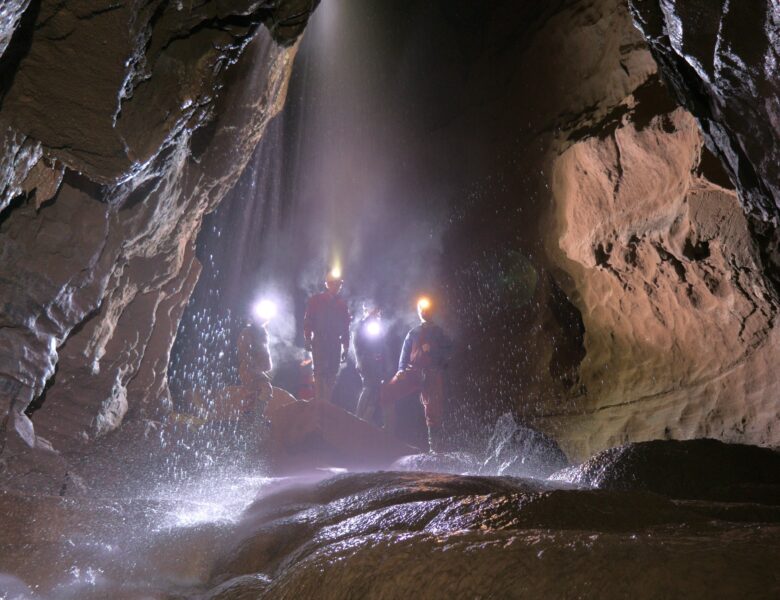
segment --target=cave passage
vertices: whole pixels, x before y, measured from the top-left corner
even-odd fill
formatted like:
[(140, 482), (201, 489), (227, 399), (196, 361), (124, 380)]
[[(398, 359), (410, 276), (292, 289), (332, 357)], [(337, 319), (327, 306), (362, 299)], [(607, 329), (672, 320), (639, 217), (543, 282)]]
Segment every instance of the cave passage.
[(777, 598), (780, 557), (780, 352), (777, 236), (780, 91), (780, 10), (773, 0), (704, 3), (679, 0), (256, 0), (120, 3), (7, 0), (0, 9), (0, 600), (190, 600), (390, 598)]

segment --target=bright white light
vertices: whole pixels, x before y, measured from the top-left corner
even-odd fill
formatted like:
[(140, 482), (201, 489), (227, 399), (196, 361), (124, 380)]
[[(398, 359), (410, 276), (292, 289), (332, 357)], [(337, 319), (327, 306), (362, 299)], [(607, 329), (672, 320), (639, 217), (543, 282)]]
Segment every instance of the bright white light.
[(367, 323), (366, 330), (367, 334), (371, 337), (379, 337), (382, 332), (382, 326), (379, 320), (372, 320)]
[(335, 280), (341, 279), (342, 275), (341, 269), (339, 265), (335, 265), (330, 272), (330, 275), (333, 279), (337, 279)]
[(255, 303), (253, 307), (253, 313), (257, 319), (264, 323), (265, 323), (271, 320), (276, 316), (278, 311), (276, 305), (272, 300), (264, 299)]

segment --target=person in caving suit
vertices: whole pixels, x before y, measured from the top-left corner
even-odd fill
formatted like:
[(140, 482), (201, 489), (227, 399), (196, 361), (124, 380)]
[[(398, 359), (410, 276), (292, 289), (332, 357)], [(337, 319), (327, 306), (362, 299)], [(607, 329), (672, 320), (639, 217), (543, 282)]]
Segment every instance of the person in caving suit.
[(355, 413), (357, 417), (369, 422), (374, 422), (379, 408), (379, 401), (382, 382), (388, 374), (388, 355), (386, 340), (387, 331), (379, 309), (364, 306), (364, 316), (355, 329), (353, 337), (353, 346), (355, 351), (356, 365), (362, 381), (362, 388)]
[(409, 331), (404, 341), (399, 362), (398, 371), (392, 379), (383, 385), (380, 400), (385, 420), (385, 426), (392, 434), (396, 431), (395, 415), (397, 402), (402, 398), (409, 395), (419, 393), (424, 410), (428, 432), (429, 450), (434, 453), (443, 450), (442, 429), (443, 415), (445, 407), (445, 386), (444, 373), (451, 354), (451, 342), (441, 327), (433, 322), (434, 310), (432, 302), (426, 298), (421, 298), (418, 303), (417, 309), (421, 324)]
[(307, 304), (304, 319), (304, 337), (306, 350), (311, 352), (313, 364), (314, 386), (314, 399), (321, 402), (331, 402), (337, 376), (342, 362), (346, 362), (349, 349), (349, 330), (351, 319), (346, 302), (339, 296), (343, 283), (340, 274), (332, 272), (326, 277), (326, 290), (311, 297)]
[(252, 410), (259, 418), (272, 396), (273, 390), (269, 373), (273, 367), (269, 345), (268, 322), (258, 322), (250, 319), (242, 329), (238, 337), (237, 348), (239, 367), (239, 378), (242, 386), (253, 391), (254, 399)]

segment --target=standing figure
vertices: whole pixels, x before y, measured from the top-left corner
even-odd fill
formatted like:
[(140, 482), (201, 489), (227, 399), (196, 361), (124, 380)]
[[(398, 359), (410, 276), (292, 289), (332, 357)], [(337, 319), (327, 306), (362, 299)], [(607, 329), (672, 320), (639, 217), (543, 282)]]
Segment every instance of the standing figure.
[(450, 357), (451, 343), (441, 327), (433, 323), (434, 310), (431, 301), (425, 297), (418, 301), (418, 315), (422, 323), (411, 330), (405, 338), (396, 375), (382, 387), (381, 403), (385, 419), (385, 426), (391, 433), (395, 433), (395, 411), (397, 402), (405, 396), (418, 393), (424, 409), (428, 434), (429, 448), (431, 452), (442, 451), (442, 426), (445, 400), (444, 371)]
[(341, 362), (346, 362), (349, 348), (349, 328), (351, 319), (346, 302), (339, 295), (343, 282), (339, 273), (330, 272), (326, 278), (326, 291), (311, 297), (308, 302), (304, 318), (304, 330), (305, 348), (312, 353), (314, 382), (315, 386), (314, 396), (317, 401), (330, 402)]
[(387, 363), (388, 357), (386, 342), (386, 329), (379, 309), (368, 310), (364, 307), (364, 317), (359, 323), (354, 332), (353, 345), (355, 350), (356, 366), (362, 379), (362, 388), (355, 415), (368, 422), (373, 422), (379, 406), (380, 393), (382, 381), (388, 373)]
[(272, 368), (272, 364), (267, 326), (268, 320), (258, 322), (249, 320), (240, 333), (237, 344), (239, 367), (239, 378), (242, 386), (251, 391), (254, 398), (253, 411), (258, 418), (262, 415), (265, 408), (272, 396), (273, 390), (269, 373)]

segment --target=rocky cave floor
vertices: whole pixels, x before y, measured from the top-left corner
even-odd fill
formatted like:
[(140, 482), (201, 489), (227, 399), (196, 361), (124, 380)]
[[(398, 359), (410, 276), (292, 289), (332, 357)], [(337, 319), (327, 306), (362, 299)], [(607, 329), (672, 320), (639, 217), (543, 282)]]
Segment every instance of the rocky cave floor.
[(262, 476), (249, 460), (228, 469), (217, 463), (175, 484), (130, 467), (133, 477), (65, 496), (46, 496), (6, 491), (0, 495), (4, 523), (0, 547), (0, 582), (8, 598), (144, 598), (175, 599), (468, 597), (731, 598), (775, 598), (780, 590), (776, 566), (780, 563), (780, 453), (768, 449), (698, 440), (685, 442), (660, 441), (631, 444), (600, 453), (579, 466), (560, 469), (546, 477), (511, 476), (542, 464), (533, 457), (492, 467), (503, 476), (473, 475), (479, 458), (460, 453), (405, 458), (388, 471), (275, 478)]

